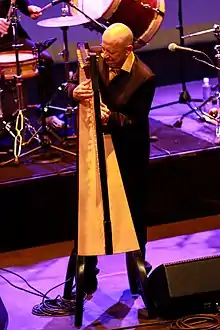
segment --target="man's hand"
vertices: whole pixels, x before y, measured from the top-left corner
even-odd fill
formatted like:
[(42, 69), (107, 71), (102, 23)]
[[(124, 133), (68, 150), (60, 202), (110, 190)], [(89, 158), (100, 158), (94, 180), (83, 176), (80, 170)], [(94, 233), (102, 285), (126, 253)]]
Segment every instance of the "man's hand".
[(10, 22), (7, 22), (5, 18), (0, 18), (0, 37), (2, 37), (6, 34), (8, 33), (8, 29), (10, 24)]
[(89, 78), (88, 80), (84, 81), (77, 86), (73, 91), (73, 98), (78, 101), (81, 102), (82, 102), (91, 98), (92, 98), (93, 94), (93, 92), (91, 84), (91, 80)]
[(109, 118), (111, 112), (110, 111), (106, 105), (101, 101), (100, 104), (101, 117), (102, 123), (103, 125), (107, 125)]
[(33, 19), (37, 19), (38, 18), (42, 15), (41, 8), (37, 6), (33, 5), (29, 5), (28, 8), (28, 12), (30, 13), (30, 17)]

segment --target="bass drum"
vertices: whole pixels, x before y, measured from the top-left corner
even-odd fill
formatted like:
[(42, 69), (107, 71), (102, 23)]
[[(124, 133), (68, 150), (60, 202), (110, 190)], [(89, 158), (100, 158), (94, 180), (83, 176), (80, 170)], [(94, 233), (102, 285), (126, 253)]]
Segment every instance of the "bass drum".
[[(132, 31), (134, 35), (135, 40), (134, 44), (136, 50), (146, 45), (154, 36), (159, 29), (163, 20), (165, 12), (165, 0), (96, 0), (95, 8), (91, 8), (91, 0), (82, 0), (82, 9), (100, 22), (107, 26), (114, 23), (122, 23), (128, 26)], [(95, 25), (93, 25), (93, 29), (96, 29)]]

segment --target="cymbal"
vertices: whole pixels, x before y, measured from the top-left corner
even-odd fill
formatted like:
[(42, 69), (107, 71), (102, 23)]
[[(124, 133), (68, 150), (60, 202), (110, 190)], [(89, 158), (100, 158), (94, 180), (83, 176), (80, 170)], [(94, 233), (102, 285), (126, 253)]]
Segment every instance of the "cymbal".
[(81, 14), (78, 14), (74, 16), (65, 16), (55, 17), (43, 20), (38, 22), (37, 25), (44, 27), (67, 27), (79, 25), (87, 23), (89, 21), (85, 16)]

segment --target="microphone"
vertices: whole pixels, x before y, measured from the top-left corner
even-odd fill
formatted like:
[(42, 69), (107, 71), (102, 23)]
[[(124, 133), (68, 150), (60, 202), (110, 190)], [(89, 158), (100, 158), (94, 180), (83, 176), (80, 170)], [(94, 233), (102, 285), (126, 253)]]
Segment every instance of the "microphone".
[(191, 48), (180, 46), (174, 43), (170, 43), (168, 46), (168, 49), (173, 52), (178, 51), (183, 51), (197, 53), (201, 54), (203, 52), (196, 50), (195, 50)]
[(46, 40), (47, 41), (35, 43), (35, 47), (38, 49), (39, 49), (40, 53), (49, 48), (57, 39), (58, 38), (50, 38)]

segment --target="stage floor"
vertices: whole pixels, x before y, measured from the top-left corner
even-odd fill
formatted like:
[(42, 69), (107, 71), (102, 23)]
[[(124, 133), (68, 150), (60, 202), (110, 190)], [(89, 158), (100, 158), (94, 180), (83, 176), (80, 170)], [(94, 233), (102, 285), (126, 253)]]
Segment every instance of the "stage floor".
[[(147, 319), (146, 314), (146, 309), (141, 298), (132, 296), (129, 289), (124, 254), (118, 254), (111, 256), (103, 256), (99, 258), (100, 275), (98, 275), (99, 283), (98, 289), (90, 300), (85, 303), (83, 323), (82, 329), (95, 329), (99, 330), (110, 329), (125, 329), (129, 327), (134, 330), (143, 323), (142, 329), (161, 329), (168, 330), (169, 326), (162, 323), (160, 319)], [(205, 219), (200, 219), (179, 224), (178, 228), (180, 233), (182, 228), (182, 235), (172, 237), (172, 227), (164, 225), (155, 229), (168, 238), (148, 242), (148, 259), (152, 264), (154, 268), (163, 263), (172, 262), (220, 254), (220, 229), (196, 232), (203, 229), (203, 225), (210, 226), (214, 219), (210, 217)], [(72, 241), (40, 247), (0, 254), (0, 266), (16, 273), (23, 277), (31, 286), (44, 293), (55, 286), (62, 283), (65, 279), (68, 257), (72, 249)], [(32, 309), (34, 305), (38, 304), (42, 301), (41, 297), (14, 288), (2, 278), (0, 278), (0, 290), (2, 299), (9, 315), (9, 323), (8, 330), (67, 330), (74, 329), (74, 316), (52, 317), (32, 316)], [(0, 276), (3, 276), (14, 285), (33, 291), (19, 278), (0, 269)], [(50, 297), (54, 299), (58, 295), (63, 295), (63, 285), (50, 292)], [(196, 233), (184, 234), (184, 225), (187, 232), (189, 227), (194, 228)], [(215, 226), (219, 221), (219, 215), (215, 220)], [(149, 326), (155, 321), (158, 325)], [(143, 322), (149, 324), (144, 326)]]

